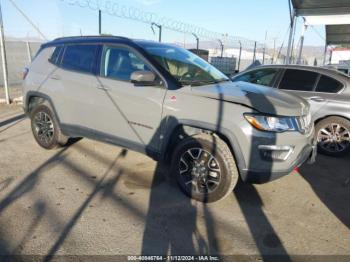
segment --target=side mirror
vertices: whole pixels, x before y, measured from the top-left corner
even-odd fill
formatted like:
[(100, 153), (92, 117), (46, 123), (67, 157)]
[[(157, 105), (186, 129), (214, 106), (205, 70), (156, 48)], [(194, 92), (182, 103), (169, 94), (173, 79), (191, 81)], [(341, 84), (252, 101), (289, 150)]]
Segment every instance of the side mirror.
[(156, 76), (153, 72), (149, 71), (136, 71), (132, 73), (130, 79), (131, 83), (132, 83), (136, 86), (150, 86), (155, 85)]

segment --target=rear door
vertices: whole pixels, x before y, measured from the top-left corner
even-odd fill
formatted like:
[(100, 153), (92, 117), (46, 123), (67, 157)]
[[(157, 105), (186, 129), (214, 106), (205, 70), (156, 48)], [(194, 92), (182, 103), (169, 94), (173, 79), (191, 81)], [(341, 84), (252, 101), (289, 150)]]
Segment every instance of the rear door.
[(312, 116), (314, 117), (317, 112), (328, 102), (324, 97), (319, 96), (315, 92), (316, 86), (319, 80), (320, 76), (318, 73), (312, 71), (295, 69), (286, 69), (279, 84), (279, 89), (286, 91), (299, 96), (305, 99), (310, 103)]
[(70, 128), (75, 127), (75, 131), (78, 128), (91, 128), (91, 123), (93, 120), (94, 106), (94, 96), (96, 91), (97, 81), (96, 77), (93, 73), (97, 56), (98, 46), (94, 44), (69, 44), (63, 48), (62, 53), (59, 57), (60, 61), (55, 58), (55, 54), (51, 59), (56, 59), (56, 63), (59, 67), (49, 76), (48, 83), (50, 95), (54, 101), (55, 107), (62, 125), (65, 128)]

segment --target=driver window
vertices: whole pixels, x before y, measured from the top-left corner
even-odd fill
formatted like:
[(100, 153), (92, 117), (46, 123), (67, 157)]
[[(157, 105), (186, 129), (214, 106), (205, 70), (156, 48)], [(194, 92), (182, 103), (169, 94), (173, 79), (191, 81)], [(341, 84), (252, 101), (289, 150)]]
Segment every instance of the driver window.
[(130, 81), (131, 74), (136, 71), (151, 71), (147, 65), (135, 54), (131, 51), (125, 48), (119, 47), (108, 46), (104, 46), (102, 55), (101, 64), (101, 70), (100, 75), (104, 77), (111, 78), (123, 81)]
[(278, 69), (261, 69), (263, 70), (258, 70), (250, 72), (249, 72), (238, 77), (233, 81), (237, 82), (235, 81), (240, 81), (252, 83), (267, 86), (271, 86), (273, 85), (273, 81), (278, 72)]

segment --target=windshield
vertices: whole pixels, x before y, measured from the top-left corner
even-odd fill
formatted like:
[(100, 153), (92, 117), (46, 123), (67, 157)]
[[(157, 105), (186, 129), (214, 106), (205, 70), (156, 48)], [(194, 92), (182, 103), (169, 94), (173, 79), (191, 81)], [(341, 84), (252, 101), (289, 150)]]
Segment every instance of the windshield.
[(230, 79), (217, 69), (202, 59), (191, 52), (179, 47), (149, 43), (141, 43), (140, 45), (166, 70), (183, 86), (186, 85), (197, 86), (216, 83), (226, 81)]

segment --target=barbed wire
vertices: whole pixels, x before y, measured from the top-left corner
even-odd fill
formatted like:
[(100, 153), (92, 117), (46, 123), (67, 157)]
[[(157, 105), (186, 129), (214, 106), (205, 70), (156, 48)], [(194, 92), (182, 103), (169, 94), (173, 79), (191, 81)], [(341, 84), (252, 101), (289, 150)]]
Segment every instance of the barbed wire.
[[(223, 39), (228, 44), (233, 47), (239, 47), (239, 43), (240, 41), (245, 48), (254, 48), (255, 41), (240, 37), (232, 36), (217, 32), (212, 31), (196, 25), (187, 23), (160, 15), (156, 13), (144, 10), (138, 7), (127, 5), (108, 0), (60, 0), (63, 2), (83, 8), (88, 8), (95, 11), (101, 10), (104, 13), (121, 18), (128, 19), (148, 24), (156, 23), (157, 24), (162, 25), (163, 28), (174, 31), (187, 34), (195, 34), (203, 38), (217, 41), (217, 39)], [(257, 48), (263, 48), (263, 44), (257, 42)]]

